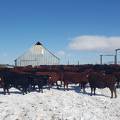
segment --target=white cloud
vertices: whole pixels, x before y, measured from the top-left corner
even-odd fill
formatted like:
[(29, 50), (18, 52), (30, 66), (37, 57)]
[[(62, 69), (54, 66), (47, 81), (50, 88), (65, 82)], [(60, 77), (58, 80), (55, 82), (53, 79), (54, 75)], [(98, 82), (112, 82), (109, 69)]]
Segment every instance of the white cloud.
[(120, 48), (120, 36), (118, 37), (112, 36), (114, 37), (100, 36), (92, 36), (86, 35), (84, 36), (79, 36), (72, 39), (72, 40), (69, 44), (69, 48), (72, 50), (80, 50), (78, 51), (83, 50), (88, 51), (92, 50), (90, 51), (97, 50), (105, 50), (109, 51), (113, 50), (117, 48)]

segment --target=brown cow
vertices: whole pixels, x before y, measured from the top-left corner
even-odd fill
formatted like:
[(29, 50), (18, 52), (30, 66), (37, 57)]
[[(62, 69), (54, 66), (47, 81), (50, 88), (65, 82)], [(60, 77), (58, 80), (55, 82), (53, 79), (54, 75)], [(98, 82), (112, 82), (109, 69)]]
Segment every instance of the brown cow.
[(115, 95), (115, 99), (117, 97), (116, 90), (116, 85), (115, 87), (116, 81), (115, 75), (114, 77), (112, 74), (105, 74), (105, 72), (96, 72), (92, 71), (89, 75), (89, 77), (88, 78), (91, 89), (91, 96), (94, 89), (94, 94), (95, 96), (95, 92), (96, 88), (103, 88), (108, 87), (110, 89), (111, 93), (111, 98), (113, 98), (113, 92)]
[(83, 87), (83, 92), (85, 92), (85, 86), (88, 82), (87, 74), (86, 71), (79, 73), (81, 72), (72, 72), (64, 71), (62, 74), (62, 79), (64, 83), (64, 91), (66, 86), (68, 91), (68, 84), (80, 84), (81, 86), (82, 89)]

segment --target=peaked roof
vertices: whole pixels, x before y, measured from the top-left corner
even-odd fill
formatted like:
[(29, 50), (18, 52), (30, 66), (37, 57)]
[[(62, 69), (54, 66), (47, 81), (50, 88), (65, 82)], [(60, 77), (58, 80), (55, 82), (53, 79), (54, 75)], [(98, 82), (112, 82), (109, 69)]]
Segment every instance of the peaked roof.
[(51, 54), (59, 60), (61, 60), (51, 52), (38, 41), (37, 43), (28, 50), (22, 55), (20, 56), (16, 59), (15, 60), (19, 59), (21, 57), (27, 53), (30, 53), (32, 51), (34, 53), (38, 52), (39, 53), (40, 51), (40, 55), (42, 51), (43, 52), (42, 50), (41, 52), (41, 47), (45, 49)]
[(34, 45), (42, 45), (39, 41)]

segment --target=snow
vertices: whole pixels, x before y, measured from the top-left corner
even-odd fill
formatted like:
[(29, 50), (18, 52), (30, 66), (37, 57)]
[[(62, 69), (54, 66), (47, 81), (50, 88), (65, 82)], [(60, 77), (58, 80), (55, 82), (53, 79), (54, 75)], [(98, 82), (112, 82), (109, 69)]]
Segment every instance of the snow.
[(88, 94), (84, 94), (80, 92), (78, 87), (76, 85), (75, 87), (71, 86), (69, 91), (64, 91), (63, 88), (59, 90), (55, 88), (50, 89), (52, 90), (44, 89), (43, 93), (36, 92), (32, 92), (25, 95), (23, 95), (17, 90), (13, 88), (10, 89), (11, 93), (10, 95), (4, 95), (1, 93), (3, 89), (0, 89), (0, 120), (120, 120), (120, 89), (117, 89), (117, 91), (118, 97), (116, 98), (111, 99), (110, 97), (110, 93), (109, 89), (97, 89), (96, 91), (97, 95), (95, 96), (91, 96), (89, 95), (90, 91), (90, 88), (87, 88), (86, 90)]

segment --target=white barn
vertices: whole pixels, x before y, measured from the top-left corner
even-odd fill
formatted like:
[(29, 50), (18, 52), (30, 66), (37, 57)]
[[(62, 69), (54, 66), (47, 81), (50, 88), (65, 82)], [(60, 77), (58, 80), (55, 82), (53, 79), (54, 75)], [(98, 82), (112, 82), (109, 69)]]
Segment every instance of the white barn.
[(38, 42), (34, 45), (27, 51), (22, 55), (15, 60), (15, 66), (26, 66), (30, 65), (34, 66), (45, 65), (58, 65), (60, 61), (61, 60), (57, 57), (47, 49), (39, 42)]

